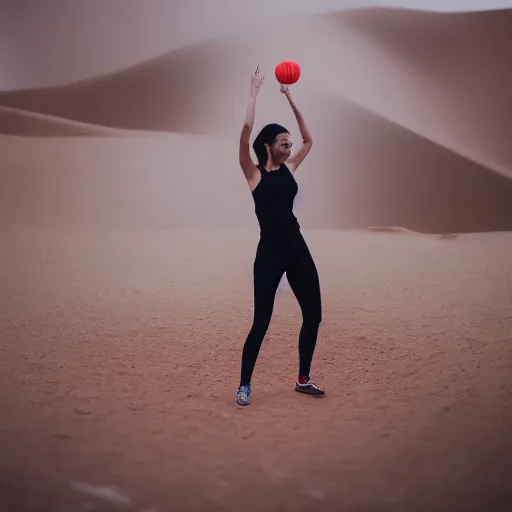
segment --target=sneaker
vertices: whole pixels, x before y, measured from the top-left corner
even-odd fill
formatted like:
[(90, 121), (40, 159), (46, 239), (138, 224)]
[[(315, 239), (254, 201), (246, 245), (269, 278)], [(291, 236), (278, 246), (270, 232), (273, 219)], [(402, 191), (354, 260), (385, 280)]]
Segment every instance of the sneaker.
[(249, 385), (243, 385), (238, 388), (238, 389), (236, 397), (236, 404), (240, 406), (246, 406), (250, 405), (251, 401), (251, 389)]
[(295, 390), (302, 393), (309, 394), (314, 396), (321, 397), (325, 395), (325, 391), (322, 386), (317, 385), (308, 378), (304, 379), (297, 380)]

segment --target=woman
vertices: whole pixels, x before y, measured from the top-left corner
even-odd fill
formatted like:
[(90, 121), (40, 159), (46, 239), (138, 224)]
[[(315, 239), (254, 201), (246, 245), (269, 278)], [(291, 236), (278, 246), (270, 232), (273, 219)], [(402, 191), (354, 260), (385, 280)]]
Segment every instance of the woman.
[(255, 165), (250, 157), (249, 140), (254, 123), (256, 98), (263, 81), (258, 67), (251, 77), (250, 96), (245, 120), (240, 137), (239, 161), (253, 196), (256, 213), (260, 227), (260, 238), (254, 263), (254, 322), (243, 347), (240, 384), (236, 396), (236, 403), (242, 407), (251, 404), (251, 378), (262, 342), (269, 326), (273, 310), (276, 291), (282, 276), (286, 271), (288, 282), (300, 305), (303, 321), (299, 337), (299, 371), (295, 390), (317, 396), (325, 396), (325, 390), (311, 381), (309, 374), (322, 314), (319, 280), (316, 267), (292, 210), (298, 187), (293, 175), (312, 148), (312, 139), (301, 114), (295, 105), (287, 86), (281, 85), (281, 92), (286, 96), (298, 122), (303, 144), (299, 151), (291, 158), (292, 143), (287, 129), (277, 124), (270, 124), (264, 127), (255, 139), (253, 147), (259, 163)]

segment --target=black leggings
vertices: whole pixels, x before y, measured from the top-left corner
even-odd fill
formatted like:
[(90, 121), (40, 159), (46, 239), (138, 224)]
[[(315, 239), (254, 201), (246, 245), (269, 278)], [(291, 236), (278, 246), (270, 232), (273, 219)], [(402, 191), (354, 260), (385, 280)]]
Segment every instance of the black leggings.
[(302, 313), (303, 321), (299, 337), (299, 377), (304, 376), (308, 377), (317, 340), (319, 326), (322, 319), (322, 311), (319, 279), (315, 264), (302, 234), (298, 232), (281, 240), (272, 240), (262, 237), (259, 242), (253, 268), (254, 276), (254, 315), (252, 327), (245, 342), (242, 355), (241, 374), (240, 385), (249, 385), (262, 342), (269, 326), (272, 315), (277, 288), (285, 271), (291, 288), (299, 303)]

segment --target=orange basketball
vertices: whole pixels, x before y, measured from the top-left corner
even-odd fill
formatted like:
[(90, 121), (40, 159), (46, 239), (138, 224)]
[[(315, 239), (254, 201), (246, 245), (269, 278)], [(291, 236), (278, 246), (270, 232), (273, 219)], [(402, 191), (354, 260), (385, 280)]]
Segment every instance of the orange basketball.
[(290, 61), (283, 61), (276, 66), (275, 70), (275, 74), (276, 78), (279, 83), (287, 85), (296, 83), (299, 80), (301, 71), (299, 66), (296, 62)]

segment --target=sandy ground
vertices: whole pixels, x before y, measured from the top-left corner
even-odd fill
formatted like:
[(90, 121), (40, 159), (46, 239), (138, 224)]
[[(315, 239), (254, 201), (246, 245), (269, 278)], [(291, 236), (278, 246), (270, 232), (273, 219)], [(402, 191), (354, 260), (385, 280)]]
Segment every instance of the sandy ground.
[(96, 512), (116, 510), (149, 511), (407, 511), (510, 510), (512, 503), (512, 278), (510, 263), (511, 233), (465, 235), (449, 240), (412, 233), (304, 231), (321, 274), (324, 316), (312, 375), (326, 387), (329, 396), (319, 400), (293, 392), (298, 361), (297, 342), (301, 313), (288, 287), (281, 286), (273, 319), (254, 374), (253, 405), (240, 411), (234, 404), (242, 346), (252, 320), (252, 265), (258, 230), (244, 232), (67, 230), (22, 228), (2, 231), (1, 273), (0, 448), (1, 511)]

